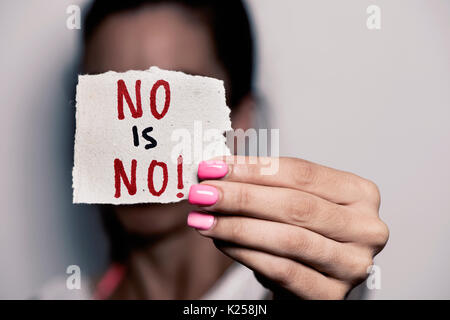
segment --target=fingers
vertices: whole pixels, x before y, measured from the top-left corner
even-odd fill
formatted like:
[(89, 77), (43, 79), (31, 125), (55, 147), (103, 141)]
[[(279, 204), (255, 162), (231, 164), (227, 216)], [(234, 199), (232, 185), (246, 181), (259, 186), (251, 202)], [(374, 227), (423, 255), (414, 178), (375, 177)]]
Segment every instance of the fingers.
[[(234, 156), (222, 157), (227, 167), (226, 174), (223, 180), (237, 182), (295, 189), (310, 193), (338, 204), (350, 204), (361, 201), (369, 202), (378, 209), (379, 203), (379, 194), (377, 186), (371, 182), (351, 173), (333, 169), (300, 159), (283, 157), (279, 158), (270, 158)], [(208, 161), (205, 161), (199, 171), (199, 177), (202, 179), (218, 179), (217, 172), (221, 170), (208, 170)], [(278, 170), (270, 174), (262, 174), (267, 167), (267, 163), (272, 163), (277, 162)], [(215, 172), (215, 176), (210, 177), (202, 172)], [(217, 168), (217, 161), (209, 163), (214, 163)]]
[(198, 213), (190, 213), (187, 224), (200, 230), (200, 233), (205, 236), (239, 245), (240, 246), (301, 262), (319, 271), (339, 279), (354, 279), (361, 276), (365, 276), (367, 267), (370, 263), (366, 258), (365, 252), (357, 247), (347, 246), (324, 237), (309, 230), (281, 223), (244, 217), (230, 216), (215, 216)]
[[(225, 157), (225, 161), (204, 162), (200, 164), (198, 175), (203, 182), (190, 188), (189, 201), (207, 211), (221, 214), (210, 215), (205, 212), (190, 212), (187, 225), (198, 229), (202, 235), (227, 244), (218, 246), (225, 253), (288, 290), (304, 298), (329, 298), (344, 297), (349, 288), (367, 278), (367, 269), (373, 262), (373, 258), (385, 245), (389, 233), (387, 227), (378, 217), (380, 198), (376, 185), (353, 174), (329, 168), (302, 160), (289, 158), (264, 158), (238, 157)], [(267, 159), (278, 162), (279, 170), (274, 171), (272, 175), (262, 174), (263, 167), (267, 165)]]
[[(364, 225), (369, 225), (374, 218), (351, 208), (333, 203), (311, 194), (298, 190), (225, 181), (207, 180), (199, 186), (192, 188), (189, 197), (191, 203), (207, 206), (202, 208), (209, 211), (234, 214), (285, 223), (306, 228), (327, 237), (338, 241), (353, 242), (371, 240), (367, 235)], [(209, 190), (210, 197), (208, 202), (207, 194), (205, 190)], [(203, 201), (199, 201), (197, 193), (199, 193)]]
[(281, 257), (276, 256), (263, 252), (231, 245), (220, 242), (216, 246), (227, 255), (267, 278), (303, 299), (343, 299), (349, 288), (346, 283), (328, 277), (300, 263)]

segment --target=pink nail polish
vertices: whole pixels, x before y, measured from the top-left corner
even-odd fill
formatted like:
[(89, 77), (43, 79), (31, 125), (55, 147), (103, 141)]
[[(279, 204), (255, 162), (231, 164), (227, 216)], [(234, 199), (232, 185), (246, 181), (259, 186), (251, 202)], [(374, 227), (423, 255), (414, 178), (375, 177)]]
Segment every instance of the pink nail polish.
[(197, 185), (192, 185), (189, 192), (189, 201), (191, 204), (208, 206), (216, 203), (218, 199), (218, 192), (216, 188), (208, 185), (196, 184)]
[(215, 219), (213, 215), (205, 214), (193, 211), (189, 213), (187, 220), (187, 225), (194, 228), (202, 230), (207, 230), (211, 228), (214, 223), (214, 219)]
[(198, 172), (198, 177), (201, 179), (216, 179), (224, 177), (228, 172), (228, 166), (224, 161), (218, 160), (210, 160), (206, 161), (203, 161), (199, 163)]

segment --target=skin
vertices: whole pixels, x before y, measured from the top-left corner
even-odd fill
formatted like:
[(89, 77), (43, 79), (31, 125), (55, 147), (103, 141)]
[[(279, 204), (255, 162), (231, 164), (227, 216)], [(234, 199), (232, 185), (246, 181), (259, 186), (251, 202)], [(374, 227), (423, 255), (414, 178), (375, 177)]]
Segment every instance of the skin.
[[(234, 157), (225, 158), (230, 167), (227, 176), (221, 179), (200, 182), (216, 187), (219, 192), (219, 199), (213, 206), (200, 208), (206, 212), (214, 212), (214, 225), (208, 230), (197, 231), (186, 227), (187, 212), (198, 209), (184, 201), (176, 204), (158, 205), (116, 206), (114, 211), (127, 232), (146, 239), (146, 245), (133, 250), (127, 262), (127, 274), (111, 298), (154, 299), (196, 299), (203, 295), (235, 260), (253, 269), (261, 282), (275, 292), (284, 291), (299, 298), (314, 299), (342, 299), (355, 286), (367, 277), (367, 268), (372, 264), (373, 258), (384, 246), (388, 238), (388, 229), (379, 217), (380, 194), (374, 183), (352, 174), (293, 158), (280, 158), (278, 174), (268, 176), (260, 175), (260, 164), (252, 164), (246, 159), (237, 163)], [(183, 71), (223, 79), (227, 85), (226, 74), (216, 56), (208, 28), (202, 24), (194, 12), (175, 6), (159, 5), (110, 16), (101, 23), (86, 46), (84, 57), (84, 69), (88, 74), (109, 71), (144, 70), (153, 65), (166, 69)], [(251, 127), (254, 102), (249, 94), (235, 107), (232, 120), (234, 128), (246, 129)]]
[(367, 268), (373, 264), (373, 257), (382, 250), (388, 239), (388, 228), (379, 218), (380, 195), (377, 186), (372, 182), (353, 174), (318, 165), (301, 159), (287, 158), (279, 158), (279, 171), (273, 175), (260, 175), (262, 164), (255, 164), (246, 157), (244, 161), (232, 156), (224, 160), (228, 163), (229, 173), (219, 181), (205, 181), (201, 183), (213, 186), (219, 191), (219, 200), (213, 205), (202, 209), (217, 213), (211, 229), (198, 231), (203, 235), (215, 239), (218, 248), (231, 257), (252, 269), (271, 282), (263, 282), (275, 291), (282, 288), (300, 298), (309, 299), (344, 299), (349, 291), (367, 277)]

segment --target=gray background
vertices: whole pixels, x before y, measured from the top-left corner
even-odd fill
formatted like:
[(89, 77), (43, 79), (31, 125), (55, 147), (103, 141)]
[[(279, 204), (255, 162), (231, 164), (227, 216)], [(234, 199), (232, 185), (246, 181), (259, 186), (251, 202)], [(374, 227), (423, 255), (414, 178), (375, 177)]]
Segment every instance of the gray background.
[[(280, 128), (281, 154), (299, 157), (359, 174), (376, 182), (382, 193), (381, 215), (390, 227), (391, 237), (386, 248), (376, 259), (382, 273), (382, 289), (368, 292), (371, 299), (412, 298), (450, 298), (450, 258), (448, 246), (450, 239), (450, 147), (450, 0), (395, 0), (295, 1), (251, 0), (249, 3), (258, 35), (260, 53), (257, 86), (270, 108), (271, 127)], [(3, 170), (1, 185), (0, 240), (0, 298), (27, 298), (53, 276), (63, 274), (69, 264), (79, 264), (84, 274), (95, 274), (104, 268), (106, 245), (94, 207), (71, 205), (71, 156), (73, 125), (73, 102), (69, 101), (70, 91), (67, 81), (73, 74), (73, 62), (78, 53), (79, 31), (66, 29), (67, 5), (86, 1), (3, 1), (0, 5), (0, 35), (3, 42), (0, 61), (2, 109), (1, 124), (2, 147), (1, 166)], [(366, 9), (371, 3), (381, 6), (381, 30), (367, 30), (366, 25)]]

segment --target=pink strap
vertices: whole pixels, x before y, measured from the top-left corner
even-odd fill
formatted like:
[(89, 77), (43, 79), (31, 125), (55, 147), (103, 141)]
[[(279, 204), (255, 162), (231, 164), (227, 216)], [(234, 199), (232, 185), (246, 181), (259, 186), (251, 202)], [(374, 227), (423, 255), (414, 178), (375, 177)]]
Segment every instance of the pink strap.
[(117, 288), (120, 283), (125, 275), (126, 268), (124, 265), (117, 263), (113, 263), (108, 269), (98, 283), (94, 295), (94, 300), (105, 300), (109, 298)]

